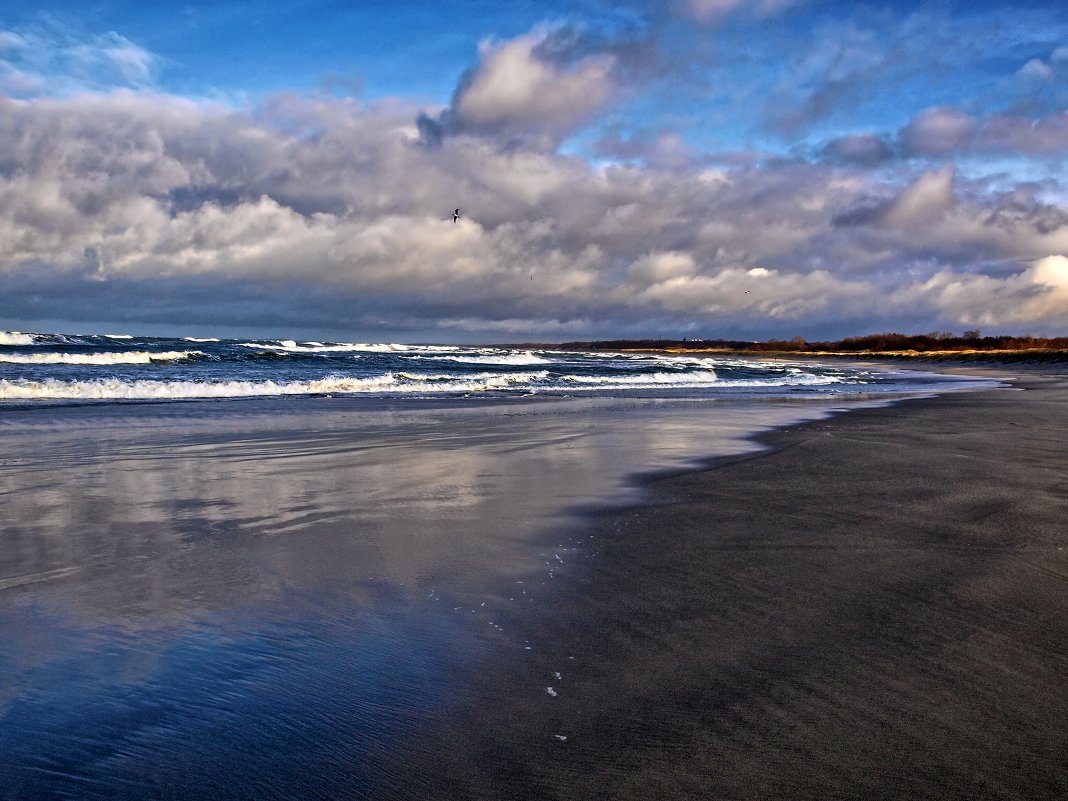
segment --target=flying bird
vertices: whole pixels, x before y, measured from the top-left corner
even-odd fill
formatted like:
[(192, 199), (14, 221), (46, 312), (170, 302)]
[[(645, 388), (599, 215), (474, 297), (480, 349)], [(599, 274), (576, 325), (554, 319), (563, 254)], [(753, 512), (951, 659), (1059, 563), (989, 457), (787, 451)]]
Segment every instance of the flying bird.
[(461, 215), (460, 210), (459, 208), (456, 208), (452, 215), (454, 224), (457, 222)]

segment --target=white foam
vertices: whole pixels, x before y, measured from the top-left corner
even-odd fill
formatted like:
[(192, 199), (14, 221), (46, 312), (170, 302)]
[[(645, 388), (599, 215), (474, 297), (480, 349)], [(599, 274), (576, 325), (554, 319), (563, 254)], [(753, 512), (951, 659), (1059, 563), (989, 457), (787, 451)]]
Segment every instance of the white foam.
[(413, 358), (430, 359), (468, 364), (495, 364), (516, 366), (546, 364), (550, 364), (550, 360), (536, 355), (528, 351), (517, 353), (503, 353), (495, 355), (480, 355), (474, 356), (452, 355), (418, 356)]
[(197, 343), (205, 343), (220, 342), (219, 338), (207, 338), (187, 337), (183, 337), (184, 342), (185, 341)]
[(0, 331), (0, 345), (32, 345), (36, 342), (33, 335), (14, 331)]
[(660, 387), (668, 385), (707, 386), (720, 386), (720, 381), (714, 370), (706, 370), (697, 372), (685, 373), (651, 373), (643, 375), (619, 376), (587, 376), (573, 375), (563, 376), (564, 380), (578, 384), (586, 384), (607, 387), (617, 386), (624, 387)]
[(146, 399), (226, 398), (329, 394), (421, 393), (463, 393), (510, 389), (527, 386), (539, 374), (489, 374), (478, 379), (471, 377), (454, 380), (449, 376), (426, 376), (387, 373), (380, 376), (361, 378), (330, 377), (319, 380), (292, 382), (256, 381), (222, 381), (212, 382), (139, 380), (131, 381), (109, 378), (87, 381), (33, 380), (0, 380), (0, 399), (126, 400)]
[(359, 352), (387, 352), (392, 346), (377, 346), (349, 343), (325, 344), (316, 342), (298, 343), (293, 340), (280, 340), (282, 341), (252, 343), (236, 343), (241, 347), (260, 349), (266, 349), (271, 351), (287, 353), (336, 353)]
[(0, 354), (0, 362), (23, 364), (107, 365), (128, 364), (147, 364), (157, 362), (178, 361), (203, 354), (199, 351), (174, 351), (162, 352), (130, 351), (111, 353), (47, 353), (25, 354)]
[(619, 376), (585, 376), (571, 375), (563, 376), (562, 380), (573, 386), (575, 390), (590, 389), (646, 389), (680, 387), (695, 388), (770, 388), (804, 386), (818, 386), (842, 383), (846, 380), (839, 376), (804, 374), (786, 374), (765, 378), (743, 379), (720, 379), (713, 370), (686, 373), (655, 373), (643, 375)]
[(119, 334), (104, 334), (103, 336), (110, 339), (123, 340), (129, 340), (135, 338), (131, 335)]
[[(491, 391), (552, 391), (566, 388), (573, 391), (685, 387), (774, 388), (842, 383), (843, 379), (830, 376), (791, 376), (789, 380), (775, 379), (720, 380), (709, 374), (655, 374), (651, 376), (595, 377), (567, 376), (549, 383), (546, 370), (532, 373), (481, 373), (465, 376), (400, 372), (361, 378), (330, 377), (318, 380), (290, 382), (260, 381), (127, 381), (109, 378), (87, 381), (63, 381), (51, 379), (41, 381), (19, 380), (0, 381), (0, 399), (136, 399), (225, 398), (286, 395), (408, 393), (458, 394)], [(80, 363), (102, 363), (98, 359), (109, 356), (120, 358), (129, 354), (97, 354)], [(34, 354), (46, 358), (53, 358), (58, 355)], [(57, 354), (78, 358), (78, 354)], [(156, 357), (169, 354), (147, 354)]]
[(665, 365), (686, 367), (693, 366), (702, 367), (708, 369), (713, 369), (718, 366), (723, 366), (723, 360), (713, 358), (685, 357), (662, 357), (656, 361)]
[[(287, 353), (400, 353), (419, 359), (429, 359), (453, 361), (458, 363), (519, 365), (548, 364), (549, 360), (527, 352), (511, 353), (486, 349), (467, 349), (454, 346), (405, 345), (401, 344), (297, 342), (293, 340), (234, 343), (241, 347)], [(463, 355), (467, 352), (478, 355)]]
[(734, 358), (715, 356), (702, 356), (695, 354), (671, 354), (636, 352), (561, 352), (570, 356), (593, 361), (620, 361), (628, 363), (640, 363), (652, 366), (685, 367), (691, 366), (704, 367), (710, 369), (732, 365), (751, 366), (772, 366), (777, 368), (782, 366), (783, 362), (757, 362), (748, 360), (740, 361)]

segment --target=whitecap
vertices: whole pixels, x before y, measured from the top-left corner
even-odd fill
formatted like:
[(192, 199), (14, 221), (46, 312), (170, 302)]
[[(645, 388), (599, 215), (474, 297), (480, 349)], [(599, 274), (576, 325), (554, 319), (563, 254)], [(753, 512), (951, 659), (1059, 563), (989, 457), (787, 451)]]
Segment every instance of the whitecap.
[(467, 356), (463, 355), (448, 355), (416, 356), (415, 358), (470, 364), (484, 364), (488, 365), (495, 364), (516, 366), (546, 364), (550, 364), (550, 360), (529, 352), (505, 353), (490, 355)]
[(164, 352), (130, 351), (113, 353), (46, 353), (24, 354), (0, 354), (0, 362), (23, 364), (109, 365), (128, 364), (144, 364), (183, 360), (203, 354), (199, 351), (172, 351)]
[(333, 376), (311, 381), (280, 382), (270, 381), (186, 381), (126, 380), (115, 378), (75, 381), (53, 379), (39, 380), (0, 380), (0, 399), (64, 399), (103, 400), (229, 398), (331, 394), (444, 393), (456, 394), (510, 389), (527, 386), (541, 374), (488, 374), (480, 378), (468, 377), (464, 379), (446, 380), (451, 377), (432, 377), (404, 374), (385, 373), (379, 376), (359, 378)]
[(652, 373), (640, 375), (622, 376), (594, 376), (572, 375), (563, 376), (563, 380), (579, 384), (597, 385), (605, 388), (618, 387), (656, 387), (684, 385), (689, 386), (710, 386), (719, 385), (720, 381), (714, 370), (706, 370), (687, 373)]
[(33, 335), (14, 331), (0, 331), (0, 345), (34, 345), (36, 340)]
[(268, 349), (274, 352), (287, 353), (338, 353), (361, 352), (387, 352), (401, 346), (381, 345), (369, 345), (354, 343), (337, 343), (327, 344), (315, 342), (299, 343), (293, 340), (281, 340), (279, 341), (235, 343), (240, 347), (260, 349)]

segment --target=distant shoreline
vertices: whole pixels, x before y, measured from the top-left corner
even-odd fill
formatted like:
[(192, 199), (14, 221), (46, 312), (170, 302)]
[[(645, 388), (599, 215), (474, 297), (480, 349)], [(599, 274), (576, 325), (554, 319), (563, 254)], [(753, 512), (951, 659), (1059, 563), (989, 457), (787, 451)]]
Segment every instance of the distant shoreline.
[[(1027, 350), (948, 350), (926, 351), (911, 350), (861, 351), (783, 350), (759, 350), (669, 348), (662, 352), (677, 353), (704, 353), (743, 356), (759, 355), (765, 356), (801, 358), (891, 359), (896, 360), (941, 362), (948, 361), (980, 361), (996, 363), (1043, 362), (1058, 363), (1068, 363), (1068, 350), (1037, 349)], [(626, 351), (643, 352), (650, 349), (634, 348)]]
[(1068, 338), (1046, 339), (1003, 337), (991, 337), (980, 339), (891, 336), (876, 336), (830, 342), (804, 343), (796, 344), (782, 341), (748, 342), (721, 340), (611, 340), (555, 343), (531, 343), (496, 345), (500, 348), (558, 350), (581, 352), (624, 352), (804, 358), (864, 359), (942, 362), (1041, 363), (1068, 363)]

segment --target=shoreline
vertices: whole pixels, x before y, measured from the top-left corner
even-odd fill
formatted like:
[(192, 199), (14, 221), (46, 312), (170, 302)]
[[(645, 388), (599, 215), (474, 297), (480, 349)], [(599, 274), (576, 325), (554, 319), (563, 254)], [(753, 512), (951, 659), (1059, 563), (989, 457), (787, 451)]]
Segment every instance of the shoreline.
[(961, 392), (903, 400), (758, 434), (761, 452), (712, 459), (695, 469), (643, 476), (639, 505), (598, 510), (585, 519), (594, 553), (545, 593), (536, 609), (503, 621), (533, 643), (533, 652), (504, 649), (493, 655), (494, 673), (462, 677), (469, 693), (424, 750), (442, 764), (425, 787), (459, 797), (620, 798), (1040, 798), (1068, 794), (1068, 735), (1061, 724), (1068, 710), (1068, 536), (1068, 469), (1061, 455), (1068, 442), (1068, 381), (1030, 372), (1010, 379), (1016, 390)]
[(910, 363), (953, 364), (959, 362), (965, 364), (976, 362), (997, 366), (1021, 364), (1028, 365), (1045, 364), (1062, 367), (1068, 363), (1068, 351), (1062, 350), (1038, 349), (996, 350), (992, 349), (920, 350), (851, 351), (787, 350), (739, 350), (723, 348), (672, 348), (660, 350), (634, 349), (623, 348), (620, 352), (660, 352), (674, 354), (702, 353), (755, 358), (766, 356), (778, 358), (817, 359), (830, 358), (836, 361), (843, 359), (856, 359), (880, 362), (891, 361)]

